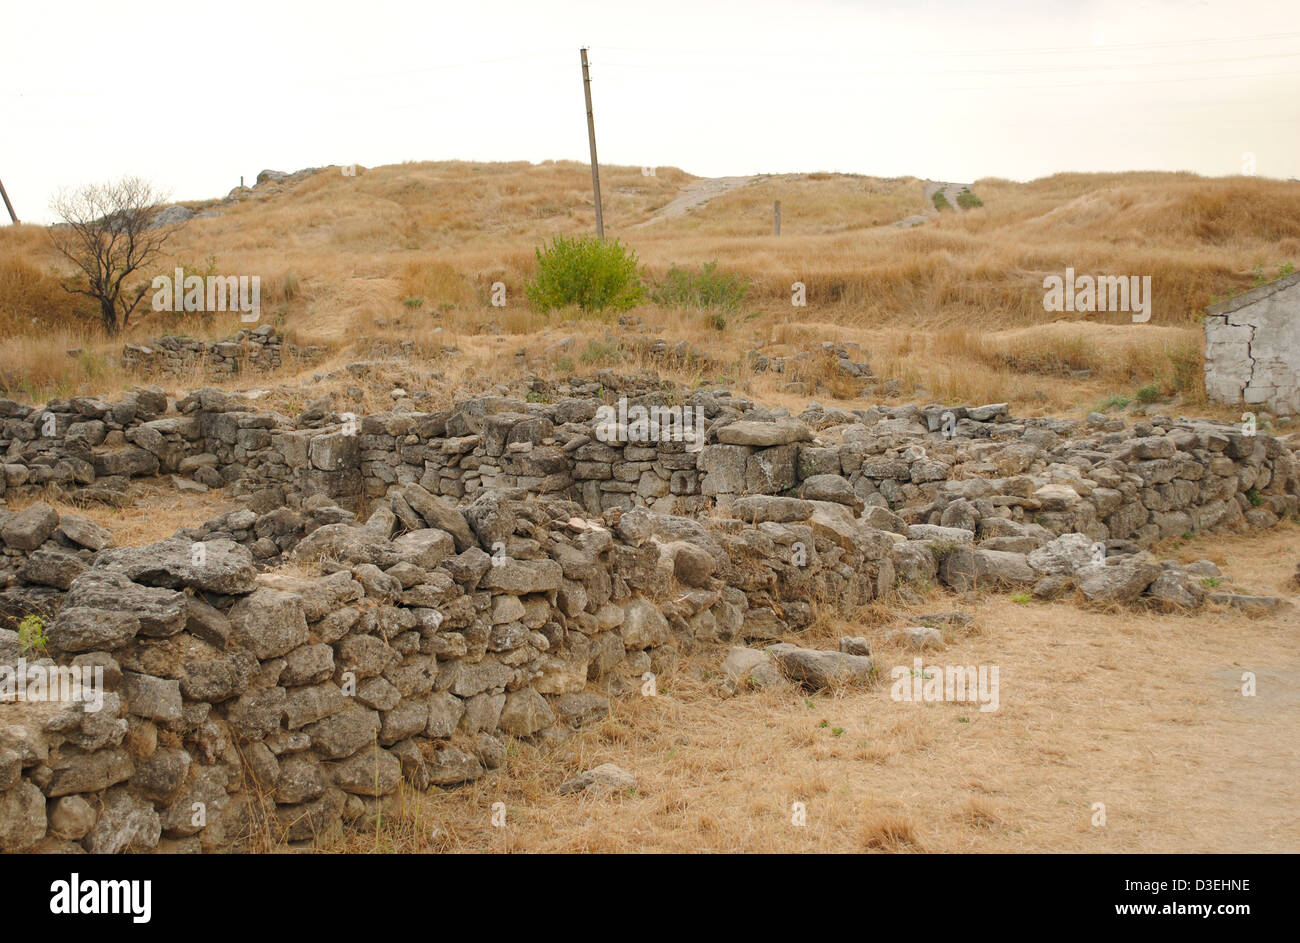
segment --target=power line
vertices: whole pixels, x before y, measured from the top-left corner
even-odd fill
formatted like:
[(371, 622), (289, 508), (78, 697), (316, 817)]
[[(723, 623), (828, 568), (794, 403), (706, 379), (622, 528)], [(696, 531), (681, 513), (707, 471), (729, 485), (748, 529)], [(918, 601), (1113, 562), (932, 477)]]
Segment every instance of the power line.
[(2, 182), (0, 180), (0, 198), (3, 198), (3, 202), (11, 218), (13, 224), (18, 225), (19, 221)]
[[(285, 79), (280, 85), (317, 86), (340, 83), (399, 77), (460, 69), (473, 69), (481, 66), (553, 57), (558, 61), (558, 54), (553, 50), (545, 52), (536, 52), (510, 56), (388, 72), (353, 75), (333, 74), (323, 78), (296, 77)], [(109, 89), (97, 90), (16, 92), (16, 97), (45, 98), (78, 98), (117, 95), (116, 91)]]
[[(1108, 43), (1097, 45), (1083, 43), (1067, 46), (1045, 47), (1014, 47), (999, 49), (936, 49), (932, 47), (910, 50), (904, 54), (915, 56), (955, 56), (1022, 55), (1089, 50), (1095, 52), (1125, 49), (1154, 48), (1166, 48), (1265, 41), (1300, 37), (1300, 31), (1249, 36), (1184, 40), (1159, 41), (1144, 43)], [(621, 52), (646, 52), (660, 54), (718, 57), (719, 51), (715, 49), (686, 50), (643, 47), (603, 47), (606, 51)], [(742, 51), (770, 54), (775, 50), (769, 46), (750, 46)], [(829, 51), (823, 48), (808, 51), (822, 57)], [(792, 50), (782, 47), (780, 51), (791, 54)], [(861, 50), (843, 50), (860, 54)], [(729, 50), (721, 50), (722, 55), (728, 54)]]
[[(903, 76), (928, 75), (932, 76), (1026, 74), (1044, 74), (1074, 72), (1113, 71), (1121, 69), (1196, 66), (1296, 57), (1300, 55), (1300, 51), (1250, 56), (1148, 63), (1121, 63), (1069, 66), (1031, 67), (1004, 69), (909, 70), (902, 69), (865, 71), (847, 70), (832, 70), (810, 71), (795, 63), (790, 63), (788, 67), (799, 71), (801, 75), (864, 77)], [(607, 66), (613, 69), (640, 71), (648, 70), (663, 71), (664, 65), (609, 62)], [(693, 73), (720, 74), (735, 73), (735, 69), (726, 67), (708, 68), (688, 67), (673, 67), (674, 71), (689, 71)], [(774, 71), (770, 62), (762, 64), (755, 63), (753, 68), (768, 72)]]
[(589, 142), (591, 170), (593, 183), (597, 237), (603, 240), (604, 236), (602, 203), (600, 190), (597, 152), (592, 104), (587, 47), (581, 47), (580, 54)]

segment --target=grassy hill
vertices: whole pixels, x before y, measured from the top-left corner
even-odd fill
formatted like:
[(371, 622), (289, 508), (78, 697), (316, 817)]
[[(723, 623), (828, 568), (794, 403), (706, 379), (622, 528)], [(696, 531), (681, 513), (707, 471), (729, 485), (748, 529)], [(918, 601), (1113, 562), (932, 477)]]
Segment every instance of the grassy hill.
[[(674, 264), (696, 266), (712, 261), (753, 284), (742, 308), (722, 321), (693, 310), (646, 305), (634, 312), (656, 335), (696, 343), (738, 380), (745, 349), (779, 352), (828, 340), (861, 342), (875, 372), (935, 398), (1008, 398), (1028, 405), (1079, 406), (1150, 383), (1195, 403), (1199, 383), (1198, 320), (1204, 306), (1300, 259), (1300, 184), (1254, 178), (1209, 178), (1169, 173), (1061, 174), (1027, 183), (985, 178), (971, 185), (982, 207), (936, 213), (920, 180), (820, 173), (762, 176), (675, 216), (655, 217), (698, 179), (677, 168), (602, 167), (606, 232), (634, 249), (652, 281)], [(295, 182), (246, 190), (241, 198), (185, 203), (196, 211), (220, 214), (190, 221), (159, 268), (262, 275), (264, 316), (304, 340), (347, 348), (380, 336), (456, 345), (489, 374), (507, 369), (499, 350), (545, 346), (561, 333), (583, 342), (608, 330), (602, 322), (533, 312), (522, 290), (535, 268), (534, 248), (554, 234), (594, 231), (589, 167), (578, 162), (496, 163), (440, 162), (358, 169), (356, 177), (328, 167)], [(116, 369), (118, 342), (109, 342), (79, 318), (76, 301), (57, 284), (68, 267), (52, 252), (42, 226), (0, 228), (0, 357), (30, 397), (129, 383)], [(1135, 325), (1126, 313), (1060, 314), (1043, 311), (1043, 276), (1075, 272), (1152, 276), (1154, 302), (1151, 323)], [(238, 329), (237, 319), (194, 319), (147, 311), (127, 332), (134, 339), (176, 330), (219, 338)], [(489, 306), (490, 285), (507, 285), (507, 308)], [(783, 235), (771, 236), (772, 201), (782, 201)], [(807, 307), (791, 307), (791, 284), (806, 285)], [(920, 214), (930, 218), (911, 229), (892, 224)]]

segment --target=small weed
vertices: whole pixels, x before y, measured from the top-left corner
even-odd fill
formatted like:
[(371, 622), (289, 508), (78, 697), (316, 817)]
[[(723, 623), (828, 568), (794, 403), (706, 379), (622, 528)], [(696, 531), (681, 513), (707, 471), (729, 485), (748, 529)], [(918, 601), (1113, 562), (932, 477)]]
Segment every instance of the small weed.
[(592, 338), (579, 358), (584, 364), (593, 365), (615, 365), (621, 361), (622, 350), (621, 345)]
[(40, 615), (30, 614), (21, 621), (18, 631), (19, 650), (21, 654), (36, 653), (43, 655), (47, 653), (48, 640), (44, 618)]
[(930, 547), (931, 552), (937, 564), (942, 564), (946, 558), (955, 551), (959, 549), (959, 545), (953, 542), (940, 540), (931, 542)]

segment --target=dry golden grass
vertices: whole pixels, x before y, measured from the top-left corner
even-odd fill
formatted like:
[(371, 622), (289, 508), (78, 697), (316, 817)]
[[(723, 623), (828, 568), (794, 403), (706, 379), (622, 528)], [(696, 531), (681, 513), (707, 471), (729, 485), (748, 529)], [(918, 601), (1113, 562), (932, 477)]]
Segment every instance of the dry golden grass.
[[(723, 700), (710, 679), (692, 680), (686, 669), (661, 680), (659, 696), (615, 700), (609, 716), (553, 751), (512, 740), (505, 769), (466, 786), (403, 797), (391, 804), (383, 824), (354, 830), (330, 848), (355, 851), (520, 852), (748, 851), (773, 852), (1275, 852), (1300, 850), (1300, 814), (1291, 798), (1300, 752), (1293, 733), (1300, 718), (1300, 658), (1291, 642), (1300, 620), (1293, 610), (1274, 618), (1252, 619), (1229, 613), (1185, 617), (1132, 610), (1086, 613), (1066, 603), (1022, 605), (992, 594), (975, 603), (976, 631), (948, 636), (946, 649), (925, 653), (925, 665), (999, 665), (1000, 710), (981, 714), (973, 705), (894, 702), (886, 683), (825, 695), (761, 691)], [(1237, 586), (1296, 599), (1289, 582), (1300, 546), (1300, 527), (1288, 525), (1264, 536), (1196, 539), (1184, 547), (1187, 556), (1221, 555)], [(636, 791), (616, 796), (558, 796), (555, 789), (564, 778), (603, 762), (615, 762), (638, 776)], [(842, 624), (841, 631), (869, 635), (881, 670), (911, 664), (915, 654), (883, 641), (882, 606), (864, 624)], [(1259, 687), (1254, 699), (1240, 696), (1242, 671), (1255, 672)], [(493, 803), (506, 807), (506, 827), (492, 826)], [(1095, 802), (1106, 804), (1106, 826), (1092, 826)], [(791, 824), (796, 802), (805, 804), (806, 826)], [(935, 594), (927, 609), (952, 602)]]
[[(985, 207), (942, 216), (912, 230), (888, 223), (925, 210), (921, 181), (826, 174), (767, 176), (679, 216), (637, 229), (693, 178), (678, 169), (602, 168), (607, 232), (635, 249), (652, 279), (674, 264), (697, 265), (713, 260), (753, 283), (747, 303), (717, 331), (702, 313), (645, 306), (633, 313), (670, 340), (689, 339), (723, 367), (720, 377), (682, 369), (677, 378), (745, 382), (744, 350), (795, 341), (858, 340), (877, 374), (942, 400), (1007, 400), (1020, 409), (1087, 409), (1099, 399), (1153, 384), (1200, 407), (1199, 314), (1212, 299), (1251, 286), (1257, 265), (1269, 276), (1300, 253), (1300, 187), (1260, 178), (1202, 178), (1184, 174), (1064, 174), (1024, 184), (992, 179), (975, 182)], [(445, 342), (466, 350), (467, 375), (499, 381), (519, 365), (501, 352), (539, 348), (571, 335), (581, 353), (608, 325), (560, 313), (539, 316), (524, 303), (522, 290), (535, 265), (534, 249), (551, 234), (590, 231), (594, 221), (587, 166), (576, 162), (448, 163), (393, 164), (346, 177), (330, 167), (284, 190), (234, 204), (193, 202), (222, 215), (193, 221), (176, 237), (158, 271), (180, 266), (262, 276), (264, 320), (287, 329), (303, 342), (354, 345), (377, 338), (412, 339), (435, 351)], [(81, 327), (54, 275), (68, 272), (39, 226), (0, 229), (0, 371), (23, 399), (121, 389), (136, 381), (117, 367), (120, 342)], [(1156, 302), (1151, 324), (1132, 325), (1125, 314), (1053, 316), (1042, 311), (1042, 277), (1069, 267), (1083, 273), (1151, 274)], [(236, 316), (178, 323), (172, 314), (142, 312), (124, 339), (142, 339), (180, 330), (213, 340), (240, 328)], [(783, 200), (783, 236), (769, 236), (771, 200)], [(757, 377), (749, 390), (779, 397), (775, 379)], [(806, 284), (808, 307), (790, 306), (791, 284)], [(494, 282), (506, 285), (507, 307), (489, 304)], [(592, 365), (558, 355), (558, 373)], [(818, 395), (844, 398), (848, 391), (829, 387)], [(1068, 374), (1069, 369), (1093, 371), (1086, 382)]]
[(40, 492), (7, 497), (6, 509), (17, 513), (39, 500), (49, 504), (61, 514), (74, 513), (88, 518), (112, 533), (118, 546), (142, 545), (171, 537), (178, 529), (196, 526), (222, 513), (243, 506), (216, 491), (204, 494), (182, 493), (160, 484), (134, 485), (142, 490), (141, 499), (131, 506), (118, 508), (91, 502), (73, 502), (50, 489)]
[[(283, 192), (216, 208), (223, 215), (191, 222), (159, 265), (262, 275), (264, 317), (302, 343), (332, 344), (330, 358), (310, 370), (240, 377), (226, 387), (279, 386), (263, 403), (291, 414), (321, 394), (369, 412), (390, 407), (392, 386), (432, 392), (439, 404), (535, 373), (553, 378), (609, 366), (652, 368), (687, 383), (723, 383), (761, 401), (802, 409), (810, 397), (781, 389), (792, 378), (813, 384), (815, 397), (846, 408), (884, 401), (1010, 402), (1017, 415), (1082, 413), (1109, 397), (1154, 385), (1171, 406), (1236, 418), (1202, 403), (1198, 314), (1205, 304), (1300, 256), (1300, 187), (1276, 181), (1169, 174), (1064, 174), (1025, 184), (987, 178), (974, 185), (985, 206), (904, 231), (888, 223), (926, 209), (920, 181), (814, 174), (763, 178), (682, 216), (637, 229), (693, 178), (677, 169), (602, 168), (607, 231), (635, 249), (652, 279), (674, 264), (718, 263), (754, 283), (748, 303), (718, 331), (700, 312), (641, 306), (642, 338), (688, 339), (706, 358), (696, 365), (667, 364), (633, 351), (634, 332), (605, 319), (533, 312), (522, 300), (538, 243), (555, 234), (592, 230), (595, 221), (583, 163), (452, 163), (380, 167), (350, 178), (328, 169)], [(774, 691), (721, 698), (715, 678), (683, 668), (661, 680), (659, 697), (616, 700), (609, 715), (554, 751), (512, 741), (505, 769), (461, 788), (398, 796), (378, 826), (351, 832), (331, 848), (361, 851), (1297, 851), (1300, 825), (1293, 802), (1300, 678), (1293, 612), (1266, 620), (1210, 611), (1195, 618), (1139, 611), (1085, 612), (1067, 603), (1020, 605), (1003, 596), (982, 596), (972, 608), (977, 619), (925, 662), (1000, 666), (1001, 710), (892, 702), (887, 683), (816, 696)], [(110, 340), (80, 319), (55, 275), (66, 272), (39, 226), (0, 228), (0, 375), (22, 399), (114, 391), (141, 381), (119, 369), (120, 343), (179, 331), (214, 340), (239, 330), (238, 316), (199, 319), (144, 312), (122, 337)], [(1152, 274), (1156, 305), (1151, 324), (1132, 325), (1125, 315), (1063, 318), (1042, 312), (1042, 276), (1071, 266), (1081, 273)], [(1211, 557), (1249, 588), (1293, 598), (1297, 529), (1290, 525), (1264, 537), (1198, 539), (1165, 548), (1183, 560)], [(160, 539), (233, 507), (218, 494), (197, 498), (158, 488), (137, 508), (55, 506), (89, 515), (127, 545)], [(858, 342), (878, 378), (899, 381), (897, 394), (858, 397), (817, 359), (789, 376), (750, 373), (744, 351), (796, 355), (826, 340)], [(882, 667), (911, 663), (912, 654), (882, 638), (907, 612), (878, 602), (848, 623), (822, 615), (800, 641), (833, 647), (840, 634), (867, 634)], [(616, 762), (638, 775), (636, 792), (608, 797), (555, 795), (564, 778), (602, 762)], [(371, 378), (310, 379), (405, 339), (422, 353)], [(171, 394), (212, 381), (198, 371), (163, 383)], [(1236, 695), (1244, 669), (1259, 674), (1258, 698)], [(783, 201), (784, 235), (768, 236), (772, 199)], [(808, 307), (789, 305), (793, 281), (807, 284)], [(488, 304), (492, 283), (507, 285), (507, 308)], [(1090, 826), (1093, 802), (1107, 804), (1107, 827)], [(507, 827), (492, 826), (494, 802), (505, 803)], [(791, 825), (795, 802), (806, 808), (807, 826)], [(926, 610), (954, 602), (932, 592)], [(716, 671), (716, 654), (694, 666)]]

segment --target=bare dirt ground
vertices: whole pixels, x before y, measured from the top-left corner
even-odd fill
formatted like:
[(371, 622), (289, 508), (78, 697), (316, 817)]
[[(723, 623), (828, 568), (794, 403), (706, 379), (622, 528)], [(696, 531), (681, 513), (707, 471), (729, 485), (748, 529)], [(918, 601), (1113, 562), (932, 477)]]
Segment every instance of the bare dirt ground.
[[(868, 635), (884, 680), (873, 688), (812, 697), (793, 691), (721, 696), (715, 678), (692, 680), (684, 669), (662, 679), (658, 696), (616, 700), (611, 717), (550, 753), (525, 744), (512, 745), (507, 773), (466, 787), (419, 796), (378, 832), (351, 840), (368, 846), (449, 851), (557, 851), (1288, 852), (1300, 851), (1300, 808), (1293, 785), (1300, 768), (1300, 654), (1295, 643), (1300, 618), (1294, 609), (1266, 618), (1211, 612), (1195, 618), (1141, 611), (1089, 612), (1070, 603), (1019, 603), (1004, 595), (984, 595), (972, 605), (938, 592), (922, 607), (927, 611), (955, 604), (976, 616), (969, 632), (949, 636), (945, 649), (924, 653), (924, 665), (997, 665), (1000, 670), (1000, 710), (983, 713), (971, 704), (896, 702), (890, 698), (889, 668), (913, 665), (914, 653), (883, 641), (885, 627), (907, 623), (905, 614), (868, 609), (862, 622), (822, 627), (827, 644), (839, 633)], [(1215, 558), (1234, 587), (1297, 599), (1290, 581), (1300, 544), (1300, 526), (1288, 525), (1264, 536), (1197, 539), (1169, 552), (1184, 559)], [(556, 795), (561, 780), (604, 761), (616, 763), (638, 776), (635, 792), (605, 798)], [(1242, 696), (1243, 672), (1255, 673), (1257, 694)], [(492, 805), (504, 803), (506, 827), (491, 826)], [(791, 824), (796, 801), (806, 807), (806, 826)], [(1097, 802), (1105, 806), (1105, 825), (1093, 825)], [(703, 662), (716, 672), (717, 656)]]
[(691, 210), (731, 191), (748, 185), (761, 178), (757, 175), (696, 179), (687, 184), (682, 194), (656, 211), (651, 218), (633, 227), (638, 228), (650, 225), (664, 220), (684, 215)]

